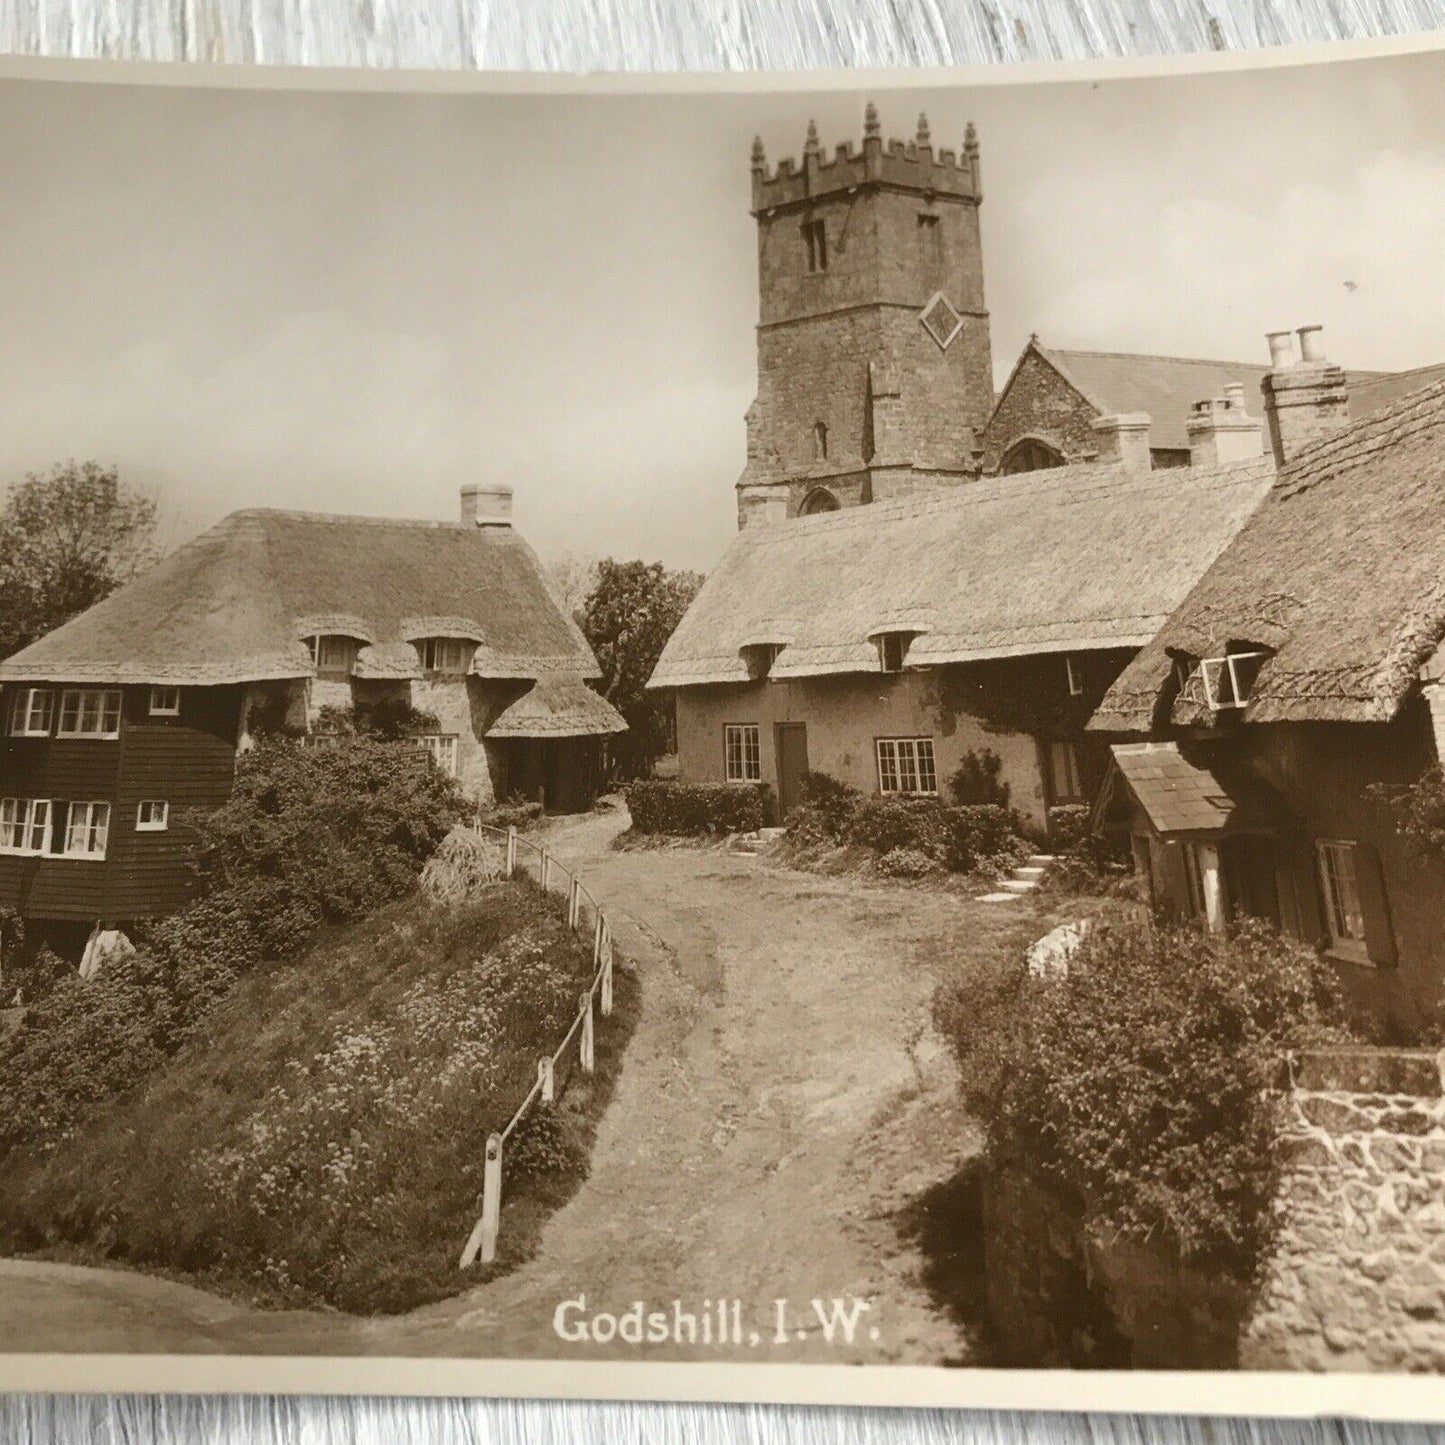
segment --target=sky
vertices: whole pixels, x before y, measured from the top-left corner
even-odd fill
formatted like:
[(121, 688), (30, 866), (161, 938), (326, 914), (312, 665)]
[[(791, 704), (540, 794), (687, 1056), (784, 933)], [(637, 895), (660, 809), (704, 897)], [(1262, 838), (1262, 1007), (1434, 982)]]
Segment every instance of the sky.
[(744, 413), (755, 391), (756, 251), (749, 205), (749, 145), (759, 133), (771, 159), (801, 152), (807, 120), (816, 118), (825, 147), (861, 137), (864, 100), (878, 103), (885, 135), (912, 136), (918, 111), (927, 110), (935, 146), (959, 146), (967, 121), (978, 124), (983, 172), (982, 232), (996, 374), (1000, 383), (1032, 331), (1050, 345), (1266, 362), (1265, 331), (1322, 322), (1327, 353), (1350, 368), (1404, 368), (1445, 358), (1445, 54), (1331, 65), (1130, 81), (794, 94), (525, 96), (316, 93), (0, 80), (0, 486), (69, 458), (108, 462), (160, 501), (163, 542), (175, 546), (238, 507), (264, 506), (451, 519), (465, 483), (511, 483), (518, 526), (544, 557), (618, 555), (707, 570), (735, 531), (734, 484), (744, 462)]

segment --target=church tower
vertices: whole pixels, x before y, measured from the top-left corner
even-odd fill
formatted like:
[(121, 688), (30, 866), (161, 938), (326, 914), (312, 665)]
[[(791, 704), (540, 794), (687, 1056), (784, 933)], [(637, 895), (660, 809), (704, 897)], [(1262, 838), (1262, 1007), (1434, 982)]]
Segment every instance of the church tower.
[(963, 483), (980, 471), (974, 445), (993, 404), (989, 319), (985, 307), (979, 219), (980, 189), (978, 144), (971, 124), (961, 153), (933, 148), (926, 117), (920, 115), (915, 140), (883, 142), (876, 107), (868, 104), (861, 153), (849, 142), (827, 159), (811, 122), (800, 168), (790, 156), (770, 172), (760, 139), (752, 152), (752, 213), (757, 222), (759, 286), (758, 393), (748, 413), (747, 463), (738, 485), (740, 527)]

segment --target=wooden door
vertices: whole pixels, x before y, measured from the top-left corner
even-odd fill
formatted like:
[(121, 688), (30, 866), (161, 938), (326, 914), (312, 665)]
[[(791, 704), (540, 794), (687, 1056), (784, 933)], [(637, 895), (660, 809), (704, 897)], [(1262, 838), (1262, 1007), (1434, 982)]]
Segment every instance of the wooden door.
[(808, 770), (807, 733), (804, 723), (780, 723), (775, 726), (775, 742), (779, 815), (781, 821), (801, 801), (803, 776)]

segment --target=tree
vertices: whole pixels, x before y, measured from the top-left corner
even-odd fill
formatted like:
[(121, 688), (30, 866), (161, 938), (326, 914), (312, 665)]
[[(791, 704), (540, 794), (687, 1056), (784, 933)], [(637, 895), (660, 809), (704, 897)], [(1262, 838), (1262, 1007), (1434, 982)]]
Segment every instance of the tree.
[(666, 643), (702, 584), (702, 575), (687, 571), (670, 572), (659, 563), (621, 562), (608, 558), (597, 563), (594, 583), (583, 605), (580, 625), (596, 655), (602, 671), (602, 692), (629, 724), (629, 732), (616, 740), (611, 753), (615, 770), (623, 776), (644, 776), (657, 758), (668, 749), (670, 728), (670, 702), (644, 690)]
[(45, 474), (31, 474), (11, 489), (0, 512), (0, 658), (8, 656), (98, 602), (152, 564), (155, 559), (156, 502), (120, 481), (116, 468), (71, 462), (57, 465)]
[(594, 583), (597, 563), (573, 552), (567, 552), (553, 559), (547, 569), (550, 580), (568, 614), (580, 622), (583, 606)]

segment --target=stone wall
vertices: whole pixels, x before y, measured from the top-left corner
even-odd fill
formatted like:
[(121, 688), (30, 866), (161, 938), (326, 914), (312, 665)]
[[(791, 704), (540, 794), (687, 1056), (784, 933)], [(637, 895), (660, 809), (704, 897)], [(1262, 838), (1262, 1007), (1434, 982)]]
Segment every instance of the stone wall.
[(1281, 1201), (1287, 1217), (1278, 1252), (1271, 1263), (1243, 1337), (1240, 1359), (1248, 1368), (1445, 1371), (1445, 1090), (1442, 1086), (1442, 1056), (1424, 1052), (1350, 1050), (1301, 1059), (1290, 1104), (1290, 1162)]

